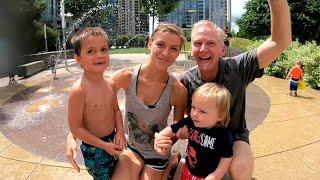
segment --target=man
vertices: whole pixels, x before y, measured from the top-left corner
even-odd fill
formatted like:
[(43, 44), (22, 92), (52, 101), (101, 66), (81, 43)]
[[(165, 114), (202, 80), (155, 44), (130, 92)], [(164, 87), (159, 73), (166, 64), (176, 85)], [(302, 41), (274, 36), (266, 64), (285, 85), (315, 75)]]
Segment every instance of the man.
[(224, 57), (227, 56), (229, 57), (230, 55), (230, 50), (229, 48), (232, 36), (231, 32), (230, 31), (228, 26), (226, 26), (224, 30), (225, 35), (224, 40), (224, 44), (226, 48), (226, 51)]
[(251, 179), (253, 172), (253, 155), (249, 143), (249, 133), (246, 126), (245, 115), (245, 97), (246, 87), (257, 77), (261, 77), (261, 70), (275, 60), (291, 43), (291, 25), (289, 9), (287, 0), (269, 0), (271, 16), (271, 36), (255, 50), (247, 52), (237, 56), (220, 59), (225, 53), (223, 38), (223, 34), (219, 28), (209, 21), (204, 20), (196, 23), (191, 33), (192, 49), (192, 53), (197, 65), (184, 73), (181, 80), (183, 84), (187, 87), (189, 100), (188, 105), (190, 109), (192, 95), (195, 89), (206, 82), (215, 82), (223, 85), (229, 90), (232, 95), (231, 107), (230, 110), (231, 120), (228, 126), (232, 133), (234, 140), (233, 151), (234, 154), (231, 166), (229, 170), (232, 179)]
[(224, 30), (225, 33), (227, 38), (232, 38), (232, 33), (231, 33), (229, 28), (227, 25)]

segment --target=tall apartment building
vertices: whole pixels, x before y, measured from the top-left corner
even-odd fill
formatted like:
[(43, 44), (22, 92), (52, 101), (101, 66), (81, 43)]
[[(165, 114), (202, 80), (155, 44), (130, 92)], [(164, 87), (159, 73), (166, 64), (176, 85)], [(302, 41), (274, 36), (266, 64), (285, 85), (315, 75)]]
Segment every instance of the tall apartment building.
[(122, 30), (122, 34), (147, 34), (149, 30), (149, 20), (148, 15), (143, 14), (140, 12), (141, 8), (139, 2), (139, 0), (117, 0), (117, 4), (118, 24)]
[(44, 22), (49, 23), (51, 24), (53, 28), (57, 29), (61, 28), (61, 24), (60, 9), (60, 0), (48, 0), (47, 2), (47, 6), (46, 10), (42, 13), (42, 19)]
[[(115, 22), (114, 27), (115, 25), (118, 34), (147, 34), (149, 30), (149, 19), (148, 15), (142, 14), (140, 11), (140, 7), (139, 0), (110, 0), (109, 3), (114, 10), (110, 20)], [(48, 0), (48, 5), (46, 9), (42, 14), (42, 20), (47, 23), (51, 25), (54, 29), (60, 29), (61, 27), (60, 4), (61, 0)], [(68, 27), (72, 25), (71, 18), (66, 18), (66, 26)]]
[[(61, 0), (47, 0), (47, 7), (43, 13), (41, 18), (43, 22), (47, 23), (49, 25), (53, 28), (56, 29), (60, 29), (62, 28), (61, 23), (61, 17), (60, 12)], [(72, 18), (65, 18), (66, 23), (66, 27), (70, 27), (72, 24), (73, 23)], [(66, 11), (65, 13), (67, 13)]]
[(194, 23), (198, 21), (203, 19), (210, 20), (217, 24), (219, 27), (224, 28), (225, 26), (229, 26), (227, 20), (228, 12), (227, 14), (228, 6), (227, 0), (181, 0), (179, 5), (176, 10), (165, 16), (161, 16), (158, 21), (162, 22), (165, 21), (177, 24), (185, 30), (190, 31)]

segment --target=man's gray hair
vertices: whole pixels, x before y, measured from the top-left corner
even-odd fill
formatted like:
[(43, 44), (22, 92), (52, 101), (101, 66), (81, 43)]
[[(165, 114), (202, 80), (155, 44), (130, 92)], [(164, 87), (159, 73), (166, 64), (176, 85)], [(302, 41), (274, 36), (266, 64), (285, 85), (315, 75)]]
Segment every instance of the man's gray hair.
[(220, 38), (219, 42), (223, 45), (224, 44), (224, 40), (226, 36), (225, 32), (218, 26), (212, 22), (207, 20), (201, 20), (197, 22), (196, 22), (193, 27), (191, 34), (191, 40), (193, 40), (193, 33), (199, 28), (203, 26), (206, 26), (210, 28), (215, 29), (217, 30)]

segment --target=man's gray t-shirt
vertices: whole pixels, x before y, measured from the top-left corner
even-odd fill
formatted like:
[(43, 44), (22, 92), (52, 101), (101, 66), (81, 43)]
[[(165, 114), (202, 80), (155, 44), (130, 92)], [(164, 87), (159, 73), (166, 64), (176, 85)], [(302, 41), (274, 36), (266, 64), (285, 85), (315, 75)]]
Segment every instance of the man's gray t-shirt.
[[(246, 92), (246, 88), (250, 82), (252, 82), (256, 77), (261, 77), (263, 73), (263, 69), (259, 69), (259, 65), (257, 55), (257, 51), (253, 50), (239, 55), (234, 57), (229, 57), (221, 59), (220, 58), (218, 71), (216, 79), (213, 82), (223, 85), (229, 90), (232, 96), (231, 102), (230, 113), (230, 122), (228, 127), (231, 131), (233, 135), (238, 134), (245, 134), (248, 138), (248, 132), (245, 119)], [(196, 88), (197, 88), (206, 82), (200, 78), (200, 72), (198, 66), (194, 66), (183, 74), (180, 81), (184, 84), (188, 91), (188, 108), (192, 107), (191, 106), (191, 99), (192, 95)], [(235, 138), (236, 141), (239, 138)]]

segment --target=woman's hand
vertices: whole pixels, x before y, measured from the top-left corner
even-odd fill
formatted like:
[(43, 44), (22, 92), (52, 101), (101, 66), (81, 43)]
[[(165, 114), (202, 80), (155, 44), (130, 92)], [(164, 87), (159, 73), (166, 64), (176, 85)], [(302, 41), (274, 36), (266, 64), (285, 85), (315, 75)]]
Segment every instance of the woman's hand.
[(67, 140), (66, 155), (69, 161), (72, 165), (74, 169), (78, 172), (80, 172), (80, 169), (75, 160), (77, 156), (77, 151), (76, 140), (71, 133), (70, 131), (67, 137)]
[(157, 133), (155, 133), (154, 148), (156, 152), (162, 155), (167, 155), (171, 150), (172, 146), (172, 142), (171, 138), (166, 136), (162, 136)]

